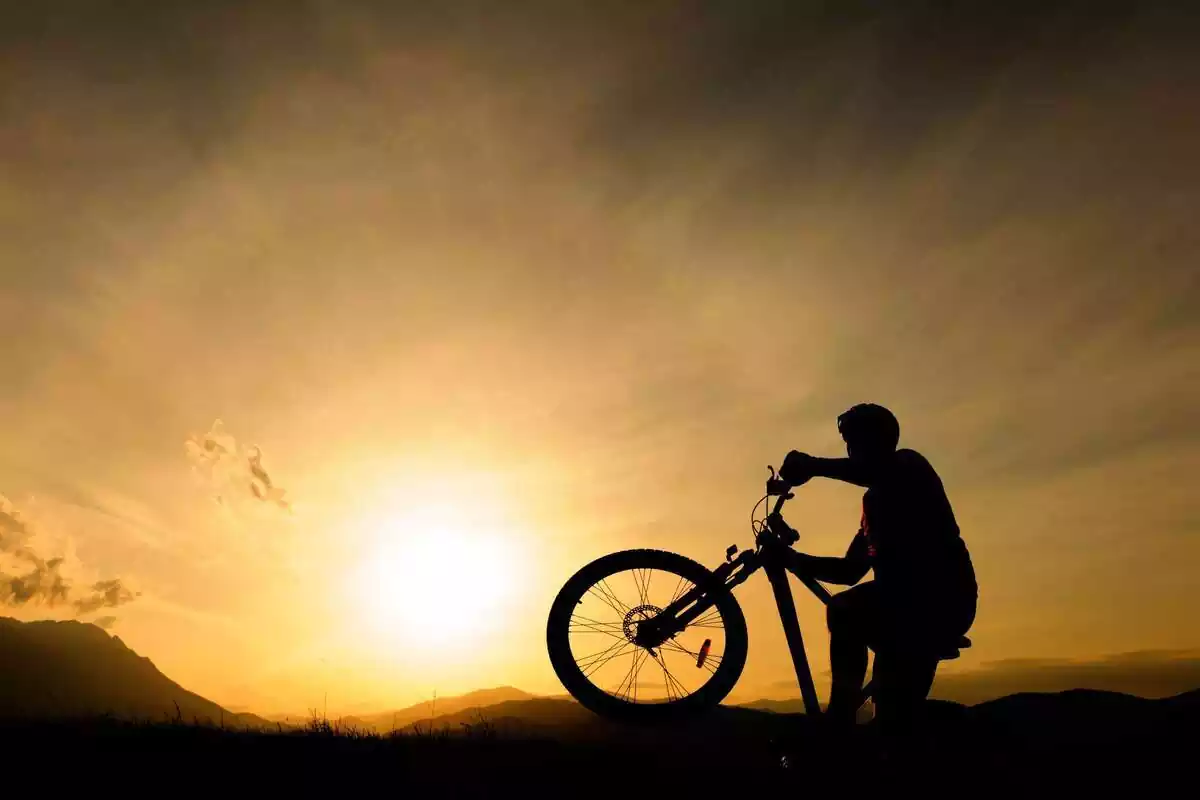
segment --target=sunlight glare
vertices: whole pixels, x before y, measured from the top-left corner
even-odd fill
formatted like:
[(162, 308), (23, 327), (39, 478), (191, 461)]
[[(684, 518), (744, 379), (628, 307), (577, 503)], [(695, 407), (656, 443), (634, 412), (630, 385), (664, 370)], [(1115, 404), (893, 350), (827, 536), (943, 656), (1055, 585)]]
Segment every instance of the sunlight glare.
[(374, 547), (369, 551), (356, 582), (359, 590), (360, 608), (369, 627), (388, 645), (415, 651), (462, 649), (478, 643), (503, 627), (505, 607), (510, 604), (520, 580), (520, 563), (514, 556), (514, 538), (472, 515), (457, 514), (431, 505), (404, 513), (387, 514), (380, 522)]

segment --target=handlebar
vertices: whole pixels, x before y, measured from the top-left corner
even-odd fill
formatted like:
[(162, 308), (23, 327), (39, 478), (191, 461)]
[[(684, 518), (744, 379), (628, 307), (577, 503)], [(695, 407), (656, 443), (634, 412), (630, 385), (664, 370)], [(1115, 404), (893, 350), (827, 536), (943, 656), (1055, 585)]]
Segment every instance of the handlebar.
[(790, 491), (791, 485), (781, 479), (773, 466), (767, 465), (771, 475), (766, 484), (766, 492), (768, 496), (777, 496), (774, 508), (772, 513), (778, 514), (786, 501), (794, 498), (794, 494)]
[[(772, 511), (768, 518), (779, 515), (786, 501), (794, 498), (794, 494), (791, 490), (791, 485), (779, 478), (778, 474), (773, 466), (768, 466), (771, 475), (766, 484), (766, 497), (776, 496), (776, 500)], [(792, 544), (798, 538), (794, 532), (783, 538), (786, 544)], [(764, 527), (767, 521), (764, 520)]]

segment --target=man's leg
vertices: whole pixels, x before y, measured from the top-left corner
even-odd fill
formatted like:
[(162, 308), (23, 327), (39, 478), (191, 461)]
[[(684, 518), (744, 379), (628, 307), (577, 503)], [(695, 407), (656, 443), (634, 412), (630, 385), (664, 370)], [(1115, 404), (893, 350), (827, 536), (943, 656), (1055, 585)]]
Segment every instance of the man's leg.
[(937, 668), (937, 654), (959, 635), (954, 619), (955, 608), (940, 597), (919, 596), (897, 597), (885, 609), (886, 616), (881, 620), (882, 636), (876, 655), (874, 677), (875, 694), (880, 730), (893, 739), (904, 738), (916, 733), (922, 724), (926, 698), (932, 686)]
[(909, 735), (920, 727), (926, 697), (932, 685), (937, 666), (936, 659), (918, 652), (906, 652), (901, 649), (886, 650), (882, 653), (877, 653), (873, 678), (874, 693), (881, 731), (893, 737)]
[(847, 724), (853, 724), (855, 715), (862, 702), (862, 690), (868, 662), (868, 648), (878, 611), (877, 591), (874, 582), (868, 582), (835, 595), (828, 605), (827, 618), (830, 635), (830, 660), (832, 676), (831, 694), (827, 714), (831, 719)]

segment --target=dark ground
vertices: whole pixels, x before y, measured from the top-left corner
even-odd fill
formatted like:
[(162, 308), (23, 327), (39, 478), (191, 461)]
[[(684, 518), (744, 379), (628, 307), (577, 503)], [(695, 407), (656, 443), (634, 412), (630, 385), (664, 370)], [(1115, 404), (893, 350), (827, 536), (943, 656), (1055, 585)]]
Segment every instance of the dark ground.
[(115, 781), (122, 786), (146, 785), (225, 794), (264, 790), (309, 794), (380, 789), (403, 796), (414, 789), (449, 796), (592, 797), (642, 793), (712, 792), (737, 787), (830, 792), (853, 797), (880, 789), (993, 796), (1094, 793), (1106, 797), (1118, 790), (1143, 792), (1191, 785), (1195, 779), (1197, 693), (1161, 701), (1097, 692), (1070, 692), (1056, 695), (1019, 695), (973, 708), (938, 703), (926, 738), (907, 742), (903, 752), (884, 749), (868, 725), (849, 739), (833, 740), (806, 717), (728, 709), (708, 720), (671, 728), (631, 729), (596, 723), (532, 733), (498, 719), (426, 733), (383, 736), (360, 734), (317, 722), (302, 730), (265, 733), (182, 724), (134, 723), (102, 719), (73, 722), (0, 724), (0, 744), (7, 781), (29, 775), (53, 776), (53, 783)]

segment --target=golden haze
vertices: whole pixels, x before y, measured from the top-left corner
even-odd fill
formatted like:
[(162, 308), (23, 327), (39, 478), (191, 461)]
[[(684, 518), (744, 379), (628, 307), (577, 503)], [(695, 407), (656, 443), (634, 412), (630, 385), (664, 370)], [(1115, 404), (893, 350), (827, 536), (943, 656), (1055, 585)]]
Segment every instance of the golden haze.
[[(116, 575), (142, 594), (112, 611), (117, 634), (179, 683), (219, 702), (267, 711), (313, 708), (327, 690), (330, 712), (389, 707), (495, 684), (559, 693), (542, 642), (546, 612), (557, 587), (586, 560), (615, 549), (658, 546), (714, 564), (729, 543), (750, 544), (747, 516), (770, 464), (792, 447), (837, 454), (836, 414), (855, 401), (885, 402), (944, 477), (981, 576), (976, 648), (954, 670), (1008, 657), (1084, 658), (1129, 650), (1196, 647), (1198, 371), (1195, 211), (1200, 110), (1184, 89), (1196, 71), (1162, 19), (1136, 15), (1069, 35), (1054, 16), (1012, 24), (993, 51), (930, 47), (899, 18), (800, 20), (784, 43), (767, 11), (694, 15), (686, 4), (614, 11), (475, 12), (483, 21), (400, 6), (313, 3), (285, 19), (230, 3), (211, 13), (163, 2), (134, 24), (109, 8), (39, 27), (35, 10), (7, 10), (0, 77), (0, 363), (4, 363), (0, 489), (21, 512), (41, 553), (66, 554), (61, 570), (79, 586)], [(811, 552), (840, 553), (858, 523), (858, 490), (822, 482), (804, 488), (790, 516)], [(753, 642), (741, 692), (761, 694), (791, 673), (765, 581), (741, 590)], [(199, 468), (184, 444), (220, 419), (241, 458), (257, 443), (271, 486)], [(824, 670), (824, 626), (818, 607), (799, 601), (817, 672)], [(22, 618), (72, 614), (70, 606), (25, 604), (4, 611)]]

